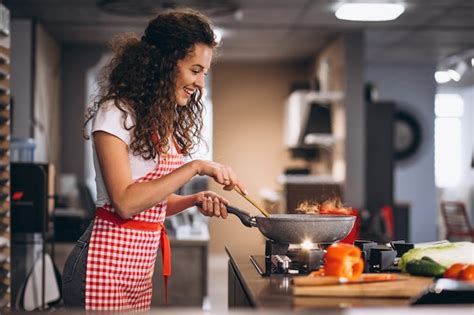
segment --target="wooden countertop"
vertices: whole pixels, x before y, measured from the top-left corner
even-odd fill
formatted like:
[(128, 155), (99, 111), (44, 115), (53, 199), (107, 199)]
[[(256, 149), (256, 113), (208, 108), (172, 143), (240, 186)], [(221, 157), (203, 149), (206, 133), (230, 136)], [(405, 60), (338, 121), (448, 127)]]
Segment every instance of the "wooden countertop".
[(292, 286), (290, 278), (279, 275), (274, 275), (267, 277), (262, 277), (257, 271), (250, 259), (250, 254), (260, 254), (264, 253), (263, 245), (260, 253), (249, 253), (247, 249), (243, 248), (226, 248), (230, 263), (238, 277), (251, 305), (256, 308), (304, 310), (318, 308), (334, 308), (363, 307), (367, 306), (374, 307), (400, 307), (405, 308), (410, 305), (410, 300), (406, 298), (360, 298), (338, 297), (293, 296), (292, 290)]

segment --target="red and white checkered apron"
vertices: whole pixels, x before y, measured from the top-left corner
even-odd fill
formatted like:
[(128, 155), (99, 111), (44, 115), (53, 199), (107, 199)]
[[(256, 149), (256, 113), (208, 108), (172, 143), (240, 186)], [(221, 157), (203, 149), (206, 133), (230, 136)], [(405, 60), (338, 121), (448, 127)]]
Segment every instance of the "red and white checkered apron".
[[(164, 230), (163, 223), (165, 219), (167, 204), (165, 200), (133, 217), (130, 223), (134, 226), (159, 224), (155, 230), (136, 229), (126, 225), (115, 224), (113, 220), (105, 220), (106, 216), (96, 216), (88, 251), (86, 274), (85, 301), (85, 310), (132, 311), (146, 311), (150, 309), (152, 290), (152, 278), (156, 257), (160, 244), (160, 237)], [(137, 182), (146, 182), (166, 175), (183, 164), (184, 160), (182, 154), (170, 154), (168, 155), (160, 155), (160, 161), (155, 169), (137, 180)], [(122, 220), (115, 214), (111, 205), (107, 203), (99, 210)]]

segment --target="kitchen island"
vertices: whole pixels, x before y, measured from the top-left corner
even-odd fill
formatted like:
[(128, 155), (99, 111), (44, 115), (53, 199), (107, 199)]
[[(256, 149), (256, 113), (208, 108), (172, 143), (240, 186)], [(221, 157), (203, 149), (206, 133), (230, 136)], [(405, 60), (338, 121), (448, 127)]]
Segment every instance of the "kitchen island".
[[(248, 256), (255, 253), (250, 253), (244, 247), (240, 248), (230, 248), (226, 247), (226, 251), (229, 257), (228, 286), (228, 302), (229, 308), (241, 308), (243, 307), (261, 309), (276, 309), (280, 310), (285, 309), (294, 311), (299, 310), (303, 311), (318, 308), (337, 308), (342, 309), (356, 307), (383, 307), (384, 309), (394, 307), (412, 311), (416, 309), (428, 307), (422, 306), (410, 307), (410, 299), (404, 298), (354, 298), (332, 297), (317, 297), (293, 296), (291, 281), (289, 277), (285, 277), (281, 275), (273, 275), (269, 277), (262, 277), (258, 272)], [(465, 307), (455, 307), (443, 305), (442, 308), (449, 307), (450, 314), (457, 309), (462, 311)], [(262, 246), (262, 253), (265, 251)], [(435, 307), (439, 308), (441, 306), (437, 305)]]

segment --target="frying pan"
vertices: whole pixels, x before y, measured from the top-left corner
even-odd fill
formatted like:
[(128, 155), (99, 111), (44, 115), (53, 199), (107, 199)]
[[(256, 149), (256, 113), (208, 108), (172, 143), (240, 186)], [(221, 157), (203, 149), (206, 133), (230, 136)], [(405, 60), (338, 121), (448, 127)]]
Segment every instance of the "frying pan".
[(284, 244), (300, 244), (305, 241), (309, 241), (313, 243), (331, 243), (342, 239), (349, 234), (354, 224), (356, 216), (334, 215), (302, 214), (273, 214), (268, 217), (260, 216), (252, 216), (247, 212), (231, 206), (227, 206), (227, 212), (236, 215), (245, 226), (250, 227), (257, 227), (263, 235), (272, 240)]

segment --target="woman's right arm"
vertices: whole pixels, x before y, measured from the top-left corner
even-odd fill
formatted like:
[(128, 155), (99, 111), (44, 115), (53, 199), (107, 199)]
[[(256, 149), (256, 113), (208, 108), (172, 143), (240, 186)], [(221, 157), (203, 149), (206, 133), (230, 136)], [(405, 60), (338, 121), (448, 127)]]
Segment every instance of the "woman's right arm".
[(106, 132), (97, 131), (93, 133), (95, 147), (102, 174), (108, 195), (113, 207), (122, 218), (128, 218), (154, 206), (168, 197), (196, 175), (205, 175), (211, 177), (218, 183), (224, 185), (224, 189), (230, 190), (237, 186), (243, 191), (246, 192), (245, 188), (239, 182), (235, 174), (230, 167), (210, 161), (197, 160), (187, 163), (168, 174), (157, 179), (146, 182), (136, 183), (132, 178), (128, 155), (128, 147), (122, 140)]

